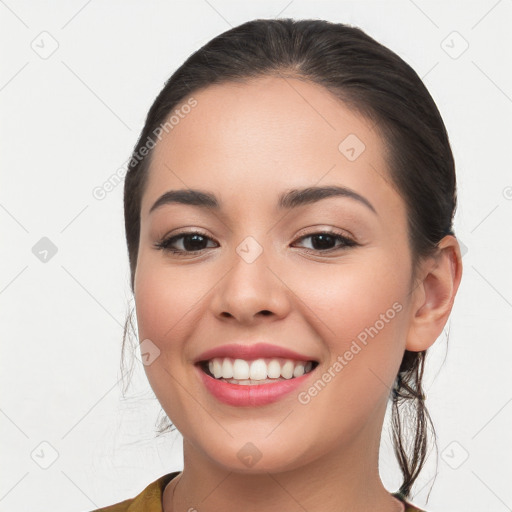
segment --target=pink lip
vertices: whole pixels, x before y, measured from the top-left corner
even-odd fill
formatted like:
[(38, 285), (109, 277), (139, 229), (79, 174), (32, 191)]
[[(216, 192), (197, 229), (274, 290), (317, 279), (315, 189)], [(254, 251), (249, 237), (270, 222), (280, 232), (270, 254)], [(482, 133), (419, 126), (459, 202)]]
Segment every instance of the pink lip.
[(234, 406), (260, 406), (275, 402), (295, 390), (308, 379), (315, 370), (312, 371), (299, 377), (268, 384), (254, 385), (241, 385), (233, 384), (213, 378), (204, 372), (201, 367), (196, 365), (196, 368), (202, 381), (209, 392), (220, 401), (226, 404)]
[(195, 363), (202, 361), (210, 360), (216, 357), (228, 357), (236, 359), (252, 360), (262, 358), (283, 358), (301, 361), (314, 361), (315, 359), (307, 355), (301, 354), (289, 349), (282, 347), (265, 343), (250, 344), (252, 345), (234, 344), (228, 344), (213, 348), (202, 353), (195, 359)]

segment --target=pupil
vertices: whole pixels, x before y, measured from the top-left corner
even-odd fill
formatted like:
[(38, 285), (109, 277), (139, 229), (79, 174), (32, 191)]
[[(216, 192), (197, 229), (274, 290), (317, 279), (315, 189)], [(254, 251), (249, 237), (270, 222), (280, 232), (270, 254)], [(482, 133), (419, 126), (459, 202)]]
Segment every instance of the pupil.
[[(194, 243), (200, 245), (204, 244), (204, 237), (201, 235), (196, 234), (187, 236), (183, 239), (183, 243), (185, 250), (190, 251), (200, 250), (204, 248), (205, 247), (198, 247), (194, 245)], [(191, 243), (187, 243), (187, 241), (191, 241)]]
[[(333, 236), (324, 234), (318, 234), (320, 235), (315, 235), (312, 240), (320, 240), (320, 244), (317, 244), (313, 243), (313, 246), (318, 246), (314, 248), (316, 249), (326, 249), (331, 247), (328, 247), (333, 240)], [(327, 244), (326, 242), (327, 239)]]

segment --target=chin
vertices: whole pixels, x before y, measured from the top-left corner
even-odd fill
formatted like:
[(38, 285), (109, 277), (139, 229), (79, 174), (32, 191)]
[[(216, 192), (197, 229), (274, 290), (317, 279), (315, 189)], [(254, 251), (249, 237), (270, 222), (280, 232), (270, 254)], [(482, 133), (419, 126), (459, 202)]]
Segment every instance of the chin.
[[(255, 474), (278, 473), (296, 469), (314, 460), (320, 455), (306, 451), (301, 439), (292, 440), (289, 436), (286, 443), (282, 437), (277, 436), (272, 440), (268, 439), (257, 440), (249, 436), (242, 438), (232, 438), (220, 440), (217, 444), (210, 438), (207, 446), (204, 447), (204, 453), (215, 464), (220, 466), (226, 471), (243, 474)], [(197, 447), (199, 443), (193, 443)]]

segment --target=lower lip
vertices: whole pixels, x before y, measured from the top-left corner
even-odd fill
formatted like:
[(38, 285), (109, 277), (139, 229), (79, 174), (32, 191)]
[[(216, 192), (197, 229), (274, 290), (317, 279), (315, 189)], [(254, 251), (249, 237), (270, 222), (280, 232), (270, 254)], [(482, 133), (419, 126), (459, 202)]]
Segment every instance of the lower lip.
[(220, 380), (214, 378), (205, 373), (199, 366), (196, 367), (205, 386), (212, 395), (220, 401), (226, 404), (236, 406), (259, 406), (268, 404), (277, 401), (295, 390), (308, 379), (314, 370), (299, 377), (268, 384), (254, 385), (241, 385), (233, 384)]

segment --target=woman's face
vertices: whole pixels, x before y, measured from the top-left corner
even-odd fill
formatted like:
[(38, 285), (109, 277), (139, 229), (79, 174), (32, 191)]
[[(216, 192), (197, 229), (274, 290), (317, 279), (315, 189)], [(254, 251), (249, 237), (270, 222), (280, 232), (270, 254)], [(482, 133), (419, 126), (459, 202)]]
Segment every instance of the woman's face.
[[(320, 86), (297, 80), (265, 77), (249, 83), (214, 85), (192, 95), (198, 103), (176, 119), (154, 150), (147, 185), (142, 198), (140, 243), (135, 279), (135, 295), (139, 337), (147, 354), (145, 368), (151, 385), (164, 410), (182, 434), (193, 455), (236, 471), (264, 471), (292, 469), (313, 461), (376, 448), (388, 397), (405, 349), (416, 294), (411, 291), (411, 253), (408, 245), (406, 204), (391, 183), (382, 139), (369, 121), (354, 113)], [(211, 359), (206, 352), (222, 346), (218, 365), (228, 372), (230, 355), (241, 372), (261, 357), (269, 365), (253, 364), (254, 378), (263, 369), (290, 367), (300, 375), (300, 358), (318, 363), (311, 372), (281, 384), (259, 384), (258, 390), (239, 384), (228, 384), (206, 374), (197, 361)], [(219, 206), (183, 204), (179, 201), (164, 201), (151, 211), (158, 199), (167, 192), (192, 189), (214, 195)], [(341, 187), (342, 195), (309, 196), (309, 200), (278, 202), (285, 193), (312, 187)], [(258, 346), (253, 352), (229, 351), (224, 345), (251, 346), (259, 343), (273, 345), (267, 353)], [(202, 233), (173, 239), (165, 250), (156, 246), (161, 240), (193, 231)], [(278, 358), (280, 348), (300, 354)]]

